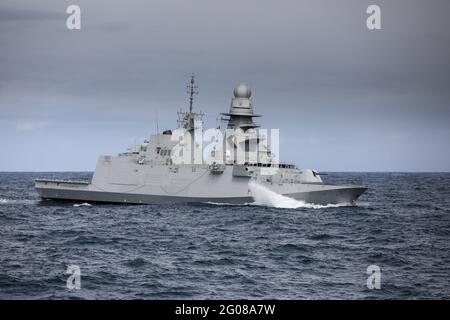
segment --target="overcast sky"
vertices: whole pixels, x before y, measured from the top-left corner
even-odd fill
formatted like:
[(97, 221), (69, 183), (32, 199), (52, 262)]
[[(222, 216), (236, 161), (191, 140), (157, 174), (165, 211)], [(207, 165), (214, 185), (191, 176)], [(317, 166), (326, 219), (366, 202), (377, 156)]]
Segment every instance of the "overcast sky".
[[(206, 113), (206, 127), (215, 126), (217, 114), (228, 110), (234, 86), (242, 82), (252, 87), (255, 112), (265, 116), (257, 120), (264, 128), (279, 128), (281, 137), (281, 158), (302, 167), (327, 171), (450, 171), (450, 1), (402, 0), (381, 1), (295, 0), (208, 0), (46, 1), (1, 0), (0, 8), (0, 171), (93, 171), (99, 154), (115, 154), (155, 132), (155, 115), (157, 110), (161, 129), (176, 127), (176, 111), (187, 106), (186, 84), (191, 73), (195, 73), (200, 92), (193, 107)], [(66, 29), (66, 6), (76, 3), (82, 8), (81, 30)], [(366, 26), (368, 4), (381, 5), (382, 30), (369, 31)]]

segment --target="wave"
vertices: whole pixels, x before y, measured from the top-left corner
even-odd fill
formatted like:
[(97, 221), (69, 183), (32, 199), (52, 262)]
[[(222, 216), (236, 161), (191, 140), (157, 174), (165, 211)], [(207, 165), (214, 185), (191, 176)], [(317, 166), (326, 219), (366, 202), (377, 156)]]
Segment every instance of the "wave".
[(12, 199), (0, 198), (0, 205), (5, 204), (34, 204), (38, 202), (40, 200), (32, 199)]
[(243, 204), (233, 203), (217, 202), (204, 202), (204, 204), (214, 205), (219, 206), (246, 206), (253, 205), (253, 203), (241, 203)]
[(305, 208), (313, 209), (332, 208), (347, 206), (353, 206), (352, 204), (348, 203), (331, 204), (323, 205), (307, 203), (307, 202), (301, 200), (297, 200), (277, 193), (263, 186), (252, 181), (249, 183), (249, 187), (251, 194), (255, 201), (251, 204), (255, 205), (272, 207), (279, 208), (286, 208), (290, 209)]
[(80, 204), (73, 204), (73, 207), (88, 207), (92, 206), (91, 204), (87, 203), (82, 203)]

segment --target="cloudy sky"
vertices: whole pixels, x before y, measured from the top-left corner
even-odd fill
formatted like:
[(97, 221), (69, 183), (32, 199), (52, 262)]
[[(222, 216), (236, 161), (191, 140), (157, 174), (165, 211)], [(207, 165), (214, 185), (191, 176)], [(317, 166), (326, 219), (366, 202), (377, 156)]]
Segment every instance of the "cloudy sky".
[[(0, 171), (93, 171), (98, 155), (119, 153), (155, 131), (155, 115), (157, 111), (160, 129), (176, 127), (176, 111), (187, 106), (186, 84), (191, 73), (196, 73), (200, 93), (194, 107), (207, 113), (207, 127), (215, 126), (217, 114), (228, 110), (234, 86), (243, 81), (252, 87), (256, 113), (265, 115), (258, 122), (266, 128), (281, 128), (281, 159), (296, 163), (299, 167), (333, 171), (450, 171), (450, 0), (424, 0), (345, 0), (226, 0), (129, 0), (125, 1), (63, 0), (1, 0), (0, 10)], [(368, 4), (381, 5), (382, 30), (370, 31), (366, 26)], [(75, 3), (81, 7), (81, 30), (67, 30), (66, 25), (66, 7)]]

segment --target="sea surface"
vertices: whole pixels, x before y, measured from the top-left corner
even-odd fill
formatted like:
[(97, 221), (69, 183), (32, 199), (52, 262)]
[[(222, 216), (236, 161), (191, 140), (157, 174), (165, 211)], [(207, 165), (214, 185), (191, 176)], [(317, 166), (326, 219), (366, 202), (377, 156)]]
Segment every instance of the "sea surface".
[[(273, 299), (450, 299), (450, 173), (330, 173), (323, 179), (335, 183), (362, 183), (369, 187), (356, 206), (314, 206), (271, 195), (259, 194), (259, 204), (240, 205), (198, 204), (172, 205), (118, 205), (41, 201), (33, 188), (33, 179), (40, 177), (67, 179), (89, 179), (91, 173), (0, 173), (0, 299)], [(81, 271), (80, 289), (69, 290), (66, 285), (68, 265), (78, 265)], [(367, 267), (376, 264), (381, 270), (380, 289), (368, 289), (367, 284)]]

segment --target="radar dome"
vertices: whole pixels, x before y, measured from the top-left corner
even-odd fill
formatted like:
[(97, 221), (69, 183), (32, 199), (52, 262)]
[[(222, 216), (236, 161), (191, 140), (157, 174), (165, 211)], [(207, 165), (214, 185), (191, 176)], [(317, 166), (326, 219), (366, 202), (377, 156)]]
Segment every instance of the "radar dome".
[(250, 98), (251, 94), (251, 90), (250, 87), (245, 84), (239, 84), (234, 90), (234, 96), (237, 98)]

